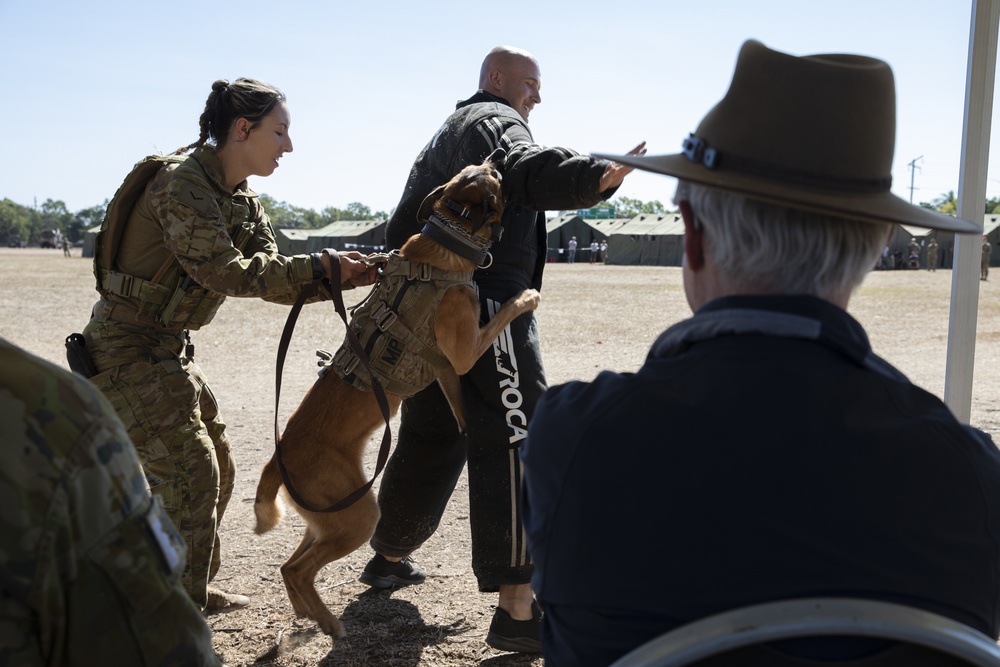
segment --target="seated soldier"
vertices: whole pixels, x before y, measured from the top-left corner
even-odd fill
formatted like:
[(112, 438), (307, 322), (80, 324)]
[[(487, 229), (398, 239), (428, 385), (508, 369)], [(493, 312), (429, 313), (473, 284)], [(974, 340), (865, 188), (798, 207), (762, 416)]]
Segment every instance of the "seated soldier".
[(135, 450), (110, 404), (88, 380), (38, 358), (0, 338), (0, 493), (5, 509), (0, 526), (0, 665), (211, 666), (220, 664), (212, 648), (210, 628), (180, 583), (186, 547), (159, 502), (152, 499)]

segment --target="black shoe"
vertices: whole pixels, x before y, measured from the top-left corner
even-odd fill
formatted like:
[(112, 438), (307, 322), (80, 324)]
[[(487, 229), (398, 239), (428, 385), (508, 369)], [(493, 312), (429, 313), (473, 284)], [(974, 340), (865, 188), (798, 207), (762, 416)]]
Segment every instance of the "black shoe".
[(540, 638), (541, 622), (542, 613), (537, 602), (532, 602), (532, 619), (523, 621), (515, 620), (502, 608), (497, 607), (485, 640), (488, 645), (497, 650), (522, 653), (542, 653)]
[(425, 572), (415, 565), (410, 557), (406, 557), (397, 563), (386, 560), (383, 556), (376, 554), (366, 565), (358, 580), (374, 588), (386, 589), (423, 583), (425, 579)]

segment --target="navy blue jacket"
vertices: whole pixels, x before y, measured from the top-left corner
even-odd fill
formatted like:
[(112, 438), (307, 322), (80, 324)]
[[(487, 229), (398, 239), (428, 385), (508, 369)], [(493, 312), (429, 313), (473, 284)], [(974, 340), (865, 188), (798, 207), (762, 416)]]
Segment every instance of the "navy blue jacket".
[(732, 297), (716, 300), (662, 334), (637, 374), (602, 373), (591, 383), (575, 382), (551, 388), (540, 400), (523, 450), (525, 522), (534, 569), (533, 588), (544, 607), (543, 640), (548, 665), (604, 665), (666, 630), (707, 615), (758, 602), (808, 596), (856, 596), (908, 604), (954, 618), (996, 638), (1000, 624), (1000, 455), (988, 435), (958, 422), (939, 399), (916, 386), (872, 352), (863, 328), (843, 310), (815, 297)]

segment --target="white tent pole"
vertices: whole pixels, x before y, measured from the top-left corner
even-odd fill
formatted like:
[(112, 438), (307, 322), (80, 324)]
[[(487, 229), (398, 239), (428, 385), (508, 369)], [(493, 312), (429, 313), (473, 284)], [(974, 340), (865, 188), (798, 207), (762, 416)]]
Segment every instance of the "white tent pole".
[[(958, 199), (958, 216), (971, 221), (983, 221), (984, 213), (998, 36), (1000, 21), (1000, 0), (973, 0), (966, 89)], [(979, 292), (979, 267), (981, 255), (981, 236), (957, 233), (955, 240), (944, 400), (955, 416), (966, 424), (970, 421)]]

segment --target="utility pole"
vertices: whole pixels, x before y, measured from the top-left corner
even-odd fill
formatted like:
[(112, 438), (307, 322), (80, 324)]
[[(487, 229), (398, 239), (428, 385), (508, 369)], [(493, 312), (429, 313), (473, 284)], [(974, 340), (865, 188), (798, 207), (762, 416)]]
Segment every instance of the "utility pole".
[(915, 158), (908, 163), (908, 165), (911, 171), (910, 199), (909, 203), (912, 205), (913, 203), (914, 179), (915, 171), (920, 168), (916, 165), (917, 161), (924, 159), (922, 155), (916, 158)]

